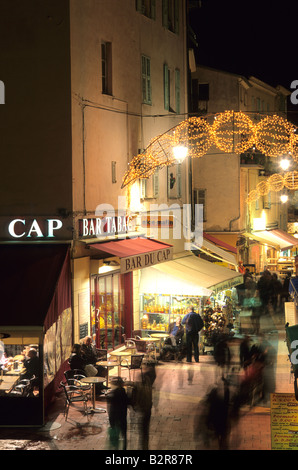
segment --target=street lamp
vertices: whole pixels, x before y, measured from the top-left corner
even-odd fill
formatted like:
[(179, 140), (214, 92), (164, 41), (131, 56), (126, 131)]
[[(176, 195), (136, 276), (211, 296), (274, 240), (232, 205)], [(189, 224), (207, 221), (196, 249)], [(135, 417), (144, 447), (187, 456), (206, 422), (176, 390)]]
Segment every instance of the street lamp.
[(286, 158), (283, 158), (280, 162), (280, 166), (283, 171), (289, 170), (288, 169), (290, 165), (290, 161)]
[(288, 195), (284, 193), (280, 196), (280, 199), (282, 203), (286, 203), (288, 200)]
[(182, 163), (185, 159), (188, 153), (188, 148), (184, 146), (180, 145), (176, 145), (178, 146), (173, 147), (173, 152), (175, 159), (178, 163)]

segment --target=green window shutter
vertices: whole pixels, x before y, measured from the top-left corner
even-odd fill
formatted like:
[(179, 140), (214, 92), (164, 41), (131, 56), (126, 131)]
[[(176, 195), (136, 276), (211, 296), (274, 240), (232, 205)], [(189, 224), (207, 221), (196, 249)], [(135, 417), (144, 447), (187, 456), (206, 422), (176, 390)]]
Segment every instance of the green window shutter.
[(147, 180), (145, 179), (140, 179), (140, 196), (141, 198), (145, 198), (147, 194)]
[(156, 198), (158, 197), (159, 193), (159, 172), (158, 170), (154, 172), (153, 179), (153, 197)]
[(162, 23), (164, 27), (168, 28), (168, 0), (163, 0), (162, 3)]
[(176, 113), (179, 114), (180, 114), (180, 71), (181, 70), (177, 69), (175, 71), (175, 99)]
[(182, 194), (182, 181), (181, 168), (181, 164), (178, 164), (177, 167), (177, 197), (180, 198), (181, 198)]
[(165, 110), (169, 110), (169, 77), (168, 68), (167, 64), (164, 64), (164, 106)]
[(174, 32), (177, 34), (179, 34), (179, 0), (175, 0), (174, 11)]
[(155, 20), (156, 18), (156, 0), (151, 0), (151, 19)]
[(142, 2), (143, 4), (142, 0), (136, 0), (136, 10), (141, 13), (142, 13)]

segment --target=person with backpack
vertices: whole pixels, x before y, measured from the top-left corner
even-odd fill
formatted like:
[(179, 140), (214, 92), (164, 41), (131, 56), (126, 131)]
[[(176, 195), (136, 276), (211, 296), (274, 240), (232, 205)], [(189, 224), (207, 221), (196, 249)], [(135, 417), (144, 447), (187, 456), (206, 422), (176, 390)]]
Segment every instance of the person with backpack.
[(193, 307), (189, 307), (188, 312), (182, 320), (182, 324), (185, 325), (186, 335), (187, 362), (192, 362), (192, 347), (194, 351), (194, 358), (197, 363), (199, 362), (199, 348), (198, 344), (199, 338), (199, 333), (201, 329), (202, 329), (204, 325), (203, 321), (201, 317), (198, 313), (195, 313)]

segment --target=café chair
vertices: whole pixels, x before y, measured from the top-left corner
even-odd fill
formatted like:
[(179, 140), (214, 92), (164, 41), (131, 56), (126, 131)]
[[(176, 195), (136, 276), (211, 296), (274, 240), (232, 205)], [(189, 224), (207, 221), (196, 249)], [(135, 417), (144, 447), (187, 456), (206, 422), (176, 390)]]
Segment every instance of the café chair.
[(65, 421), (67, 421), (68, 414), (70, 406), (77, 403), (83, 403), (84, 405), (84, 412), (88, 417), (88, 413), (87, 404), (89, 398), (80, 387), (76, 387), (75, 385), (68, 385), (61, 381), (60, 386), (63, 390), (65, 395), (65, 407), (64, 411)]
[(144, 359), (148, 362), (152, 361), (152, 356), (154, 356), (154, 362), (156, 362), (156, 349), (154, 341), (153, 343), (142, 340), (134, 339), (134, 340), (136, 347), (137, 352), (142, 353), (144, 353)]
[(134, 339), (130, 338), (131, 339), (127, 339), (125, 343), (126, 350), (127, 349), (136, 349), (136, 344)]
[(91, 385), (85, 384), (83, 384), (79, 381), (83, 378), (87, 376), (86, 375), (83, 370), (77, 369), (64, 371), (64, 375), (68, 386), (74, 386), (81, 389), (82, 391), (87, 392), (91, 391)]
[(31, 384), (30, 380), (28, 379), (23, 379), (19, 381), (17, 385), (15, 385), (13, 389), (9, 392), (11, 396), (12, 395), (23, 396), (27, 396), (29, 392)]
[(96, 348), (97, 360), (100, 361), (107, 361), (108, 351), (107, 349), (100, 349)]
[(133, 330), (132, 333), (132, 337), (134, 338), (136, 337), (141, 338), (142, 336), (142, 330)]
[(135, 370), (140, 369), (142, 378), (143, 378), (142, 365), (143, 360), (144, 356), (139, 354), (137, 355), (131, 355), (130, 360), (130, 361), (125, 358), (122, 359), (120, 365), (123, 369), (124, 368), (128, 369), (129, 375), (129, 381), (131, 381), (131, 370), (133, 370), (135, 375)]

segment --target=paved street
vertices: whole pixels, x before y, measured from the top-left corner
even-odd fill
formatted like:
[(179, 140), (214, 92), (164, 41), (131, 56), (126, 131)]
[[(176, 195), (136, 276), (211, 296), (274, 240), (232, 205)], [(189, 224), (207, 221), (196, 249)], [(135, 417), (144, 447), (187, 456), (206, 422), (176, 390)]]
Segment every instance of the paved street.
[[(204, 450), (217, 450), (219, 446), (217, 439), (211, 434), (207, 435), (196, 430), (195, 426), (206, 407), (204, 400), (207, 392), (216, 385), (222, 389), (221, 371), (215, 363), (212, 355), (200, 356), (200, 363), (170, 362), (160, 363), (156, 369), (157, 376), (154, 386), (154, 400), (150, 425), (149, 450), (185, 451)], [(71, 407), (67, 423), (63, 416), (64, 399), (62, 393), (56, 400), (47, 417), (47, 425), (43, 430), (15, 429), (0, 429), (0, 449), (5, 450), (105, 450), (109, 449), (108, 434), (108, 413), (93, 414), (87, 419), (78, 408)], [(270, 413), (270, 402), (264, 403), (246, 404), (242, 406), (237, 421), (232, 421), (227, 448), (231, 450), (271, 450)], [(293, 384), (290, 378), (290, 369), (282, 319), (277, 320), (267, 317), (262, 320), (261, 328), (266, 334), (266, 339), (270, 342), (277, 354), (277, 361), (269, 380), (277, 392), (293, 392)], [(139, 414), (131, 409), (128, 414), (128, 451), (140, 450)], [(236, 340), (230, 343), (233, 364), (236, 369), (239, 355), (239, 341)], [(233, 393), (233, 377), (230, 377), (230, 392)], [(104, 398), (100, 400), (100, 406), (106, 408), (106, 402)], [(112, 370), (112, 375), (117, 373)]]

